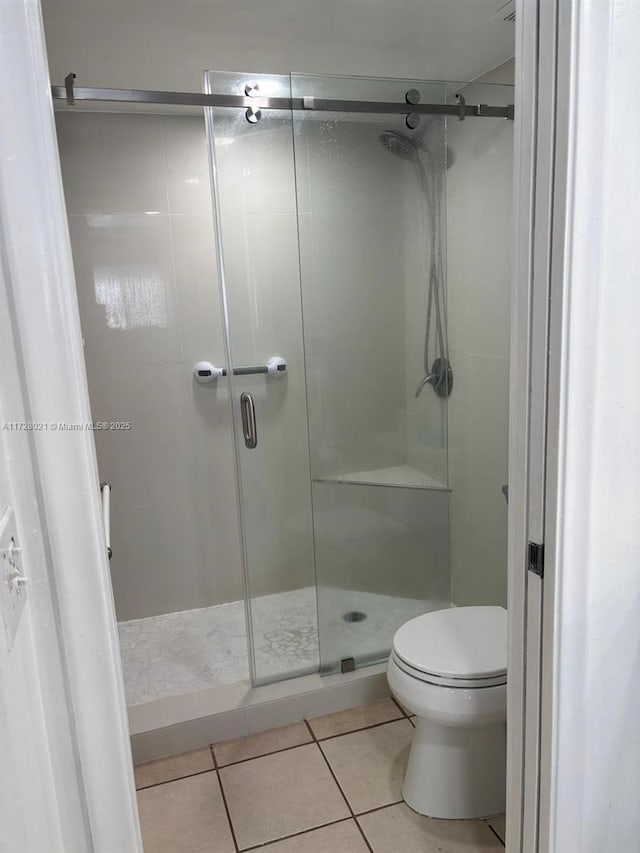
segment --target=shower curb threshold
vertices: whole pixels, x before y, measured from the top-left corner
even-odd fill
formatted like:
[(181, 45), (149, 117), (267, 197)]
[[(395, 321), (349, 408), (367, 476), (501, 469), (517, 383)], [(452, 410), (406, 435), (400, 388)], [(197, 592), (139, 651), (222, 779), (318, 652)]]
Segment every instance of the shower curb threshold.
[(185, 695), (168, 697), (129, 708), (129, 723), (134, 763), (175, 755), (222, 741), (282, 726), (307, 718), (359, 706), (391, 695), (386, 678), (386, 666), (383, 662), (349, 673), (324, 676), (317, 673), (253, 688), (249, 682), (217, 687)]

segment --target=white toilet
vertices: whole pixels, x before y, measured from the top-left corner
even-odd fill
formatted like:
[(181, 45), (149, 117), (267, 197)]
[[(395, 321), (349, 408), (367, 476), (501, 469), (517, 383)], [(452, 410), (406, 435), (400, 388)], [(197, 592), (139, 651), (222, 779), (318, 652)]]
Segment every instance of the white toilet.
[(405, 802), (418, 813), (435, 818), (459, 819), (484, 817), (504, 812), (506, 779), (506, 695), (507, 611), (498, 606), (473, 606), (434, 611), (410, 620), (396, 632), (387, 669), (387, 676), (392, 693), (415, 717), (416, 726), (402, 792)]

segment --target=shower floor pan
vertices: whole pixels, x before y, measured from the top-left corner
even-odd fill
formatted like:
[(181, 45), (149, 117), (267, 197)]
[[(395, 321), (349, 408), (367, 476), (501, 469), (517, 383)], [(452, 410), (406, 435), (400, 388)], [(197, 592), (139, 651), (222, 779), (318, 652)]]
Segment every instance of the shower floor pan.
[[(249, 678), (244, 602), (238, 601), (209, 607), (162, 615), (119, 623), (119, 634), (127, 701), (130, 707), (169, 697), (195, 693), (209, 688), (246, 682)], [(252, 602), (257, 671), (261, 679), (294, 676), (316, 671), (319, 666), (318, 622), (315, 586), (257, 598)], [(389, 647), (394, 631), (406, 620), (434, 608), (429, 602), (378, 594), (337, 589), (325, 589), (321, 591), (323, 612), (334, 614), (326, 623), (328, 651), (337, 657), (354, 655), (365, 659), (381, 655), (381, 645)], [(365, 616), (354, 621), (349, 616), (355, 611)]]

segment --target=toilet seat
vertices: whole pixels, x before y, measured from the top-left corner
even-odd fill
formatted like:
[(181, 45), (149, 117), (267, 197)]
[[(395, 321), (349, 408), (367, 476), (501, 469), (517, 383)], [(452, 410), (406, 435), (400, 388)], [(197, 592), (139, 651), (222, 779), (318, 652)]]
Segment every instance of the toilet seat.
[(415, 618), (404, 624), (396, 633), (393, 640), (392, 657), (398, 667), (411, 676), (427, 683), (445, 687), (472, 688), (486, 688), (506, 683), (507, 613), (504, 608), (495, 606), (473, 606), (434, 611)]
[(500, 675), (488, 678), (449, 678), (436, 675), (419, 670), (409, 665), (403, 660), (392, 650), (391, 657), (395, 664), (405, 673), (416, 679), (432, 685), (453, 688), (476, 689), (503, 685), (507, 682), (506, 672)]

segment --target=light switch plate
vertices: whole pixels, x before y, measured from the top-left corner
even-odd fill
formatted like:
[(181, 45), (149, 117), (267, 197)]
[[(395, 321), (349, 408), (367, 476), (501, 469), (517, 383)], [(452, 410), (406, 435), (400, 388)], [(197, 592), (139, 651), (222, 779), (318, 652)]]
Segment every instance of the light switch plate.
[(0, 519), (0, 610), (4, 624), (7, 647), (9, 651), (13, 646), (20, 621), (27, 599), (27, 580), (23, 572), (22, 557), (22, 551), (19, 544), (13, 508), (7, 507)]

